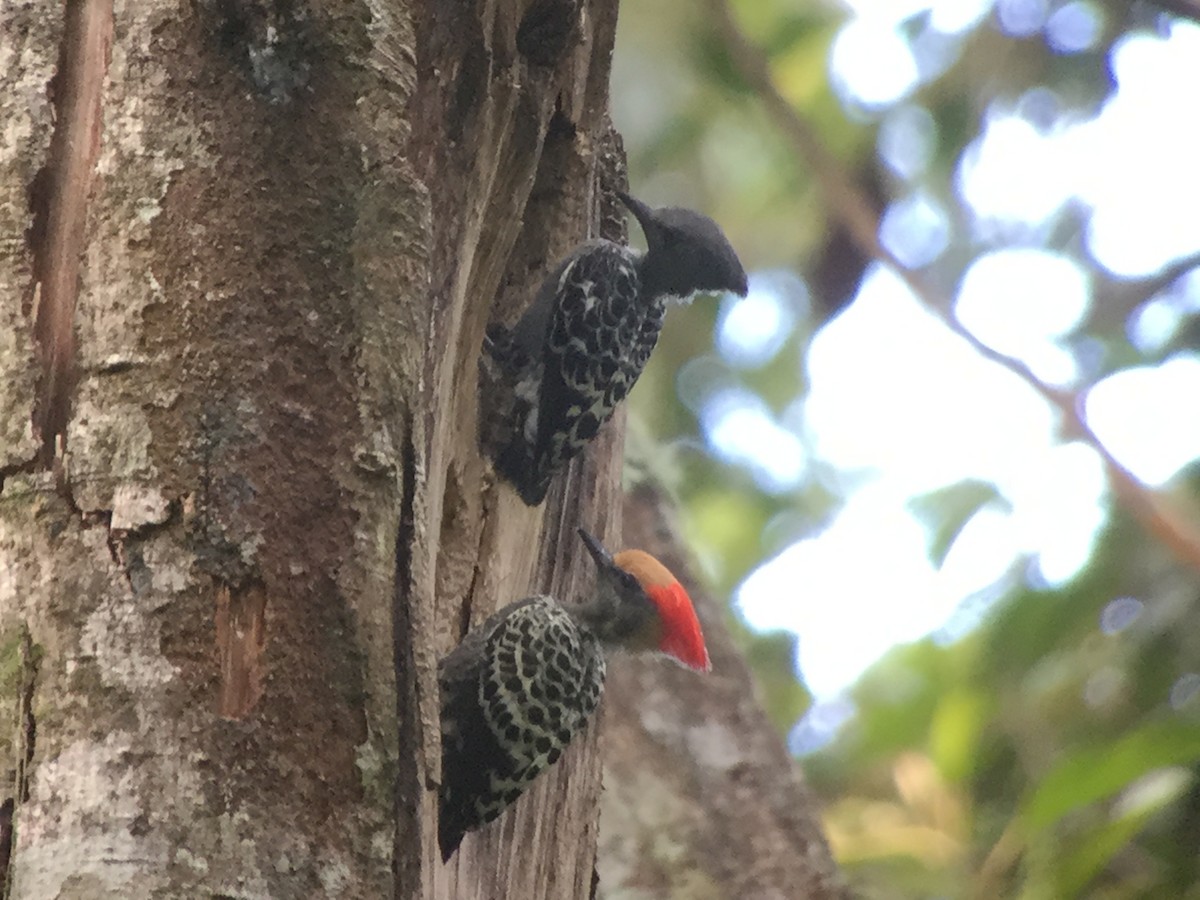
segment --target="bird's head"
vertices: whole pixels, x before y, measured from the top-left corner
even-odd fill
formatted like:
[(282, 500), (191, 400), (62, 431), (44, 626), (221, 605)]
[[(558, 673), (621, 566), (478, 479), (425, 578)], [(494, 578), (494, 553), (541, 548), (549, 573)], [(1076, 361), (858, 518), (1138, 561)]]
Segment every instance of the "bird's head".
[(692, 210), (673, 207), (654, 209), (622, 191), (617, 196), (638, 221), (645, 235), (648, 249), (645, 276), (650, 292), (687, 298), (699, 291), (727, 291), (744, 297), (748, 289), (746, 273), (732, 246), (718, 225), (710, 218)]
[(692, 603), (685, 589), (659, 561), (641, 550), (627, 550), (611, 555), (596, 538), (581, 528), (579, 533), (598, 568), (597, 583), (594, 602), (585, 606), (587, 624), (602, 642), (635, 651), (659, 652), (692, 669), (709, 672), (711, 665), (701, 629)]

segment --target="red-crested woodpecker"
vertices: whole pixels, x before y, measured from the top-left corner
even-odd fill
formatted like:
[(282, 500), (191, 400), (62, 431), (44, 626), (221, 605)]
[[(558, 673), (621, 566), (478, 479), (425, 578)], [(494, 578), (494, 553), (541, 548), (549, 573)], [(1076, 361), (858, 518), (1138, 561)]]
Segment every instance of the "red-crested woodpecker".
[(619, 198), (640, 223), (648, 244), (645, 254), (607, 240), (588, 241), (560, 263), (544, 281), (532, 305), (511, 330), (497, 324), (490, 328), (484, 346), (484, 370), (505, 373), (491, 381), (505, 386), (505, 397), (485, 398), (483, 440), (499, 474), (514, 486), (526, 504), (534, 507), (544, 500), (551, 478), (594, 437), (638, 379), (659, 338), (668, 299), (686, 301), (699, 292), (728, 291), (745, 296), (748, 278), (732, 246), (713, 220), (695, 211), (678, 208), (654, 209), (621, 192)]
[(439, 665), (442, 743), (442, 783), (440, 789), (439, 842), (444, 861), (456, 851), (465, 833), (492, 821), (521, 795), (533, 779), (556, 762), (571, 739), (581, 731), (598, 704), (603, 690), (607, 655), (614, 650), (659, 652), (695, 670), (709, 671), (710, 662), (698, 619), (685, 589), (661, 563), (640, 550), (625, 550), (612, 557), (590, 533), (578, 530), (598, 568), (594, 592), (580, 604), (565, 604), (547, 595), (529, 597), (504, 607), (471, 632)]

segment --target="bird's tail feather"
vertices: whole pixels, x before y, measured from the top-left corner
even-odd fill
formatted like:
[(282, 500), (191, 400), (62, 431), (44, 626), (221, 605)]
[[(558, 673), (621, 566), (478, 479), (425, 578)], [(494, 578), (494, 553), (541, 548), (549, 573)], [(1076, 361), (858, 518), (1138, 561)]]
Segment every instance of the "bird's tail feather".
[(507, 445), (495, 458), (495, 466), (497, 473), (515, 488), (525, 504), (529, 506), (537, 506), (544, 500), (549, 486), (550, 477), (542, 472), (531, 457), (530, 449), (526, 443), (518, 437)]
[(458, 822), (452, 821), (449, 815), (443, 814), (439, 822), (439, 847), (442, 855), (443, 863), (446, 863), (459, 847), (465, 835), (465, 831)]

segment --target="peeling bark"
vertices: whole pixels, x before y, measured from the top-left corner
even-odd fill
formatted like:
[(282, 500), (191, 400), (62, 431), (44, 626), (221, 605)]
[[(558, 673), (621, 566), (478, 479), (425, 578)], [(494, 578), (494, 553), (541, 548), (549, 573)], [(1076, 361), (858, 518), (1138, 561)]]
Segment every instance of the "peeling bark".
[(57, 69), (51, 87), (56, 113), (48, 160), (34, 181), (30, 199), (35, 214), (29, 240), (35, 274), (35, 336), (42, 360), (41, 384), (34, 413), (35, 428), (42, 442), (40, 461), (44, 467), (52, 464), (65, 433), (74, 374), (75, 348), (74, 318), (89, 199), (100, 147), (102, 93), (108, 66), (113, 25), (112, 0), (67, 3)]

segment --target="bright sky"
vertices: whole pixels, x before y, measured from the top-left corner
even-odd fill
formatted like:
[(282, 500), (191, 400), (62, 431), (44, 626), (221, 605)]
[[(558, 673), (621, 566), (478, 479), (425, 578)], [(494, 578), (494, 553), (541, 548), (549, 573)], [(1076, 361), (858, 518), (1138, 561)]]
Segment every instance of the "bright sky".
[[(811, 388), (805, 405), (780, 419), (751, 395), (733, 389), (709, 399), (701, 414), (706, 435), (716, 451), (751, 468), (767, 488), (790, 489), (806, 476), (802, 435), (816, 454), (845, 473), (855, 489), (826, 530), (785, 550), (753, 573), (738, 590), (737, 603), (755, 628), (795, 630), (800, 636), (798, 668), (817, 698), (831, 701), (891, 646), (938, 630), (964, 601), (1026, 574), (1028, 559), (1047, 585), (1069, 580), (1087, 560), (1105, 514), (1106, 484), (1102, 466), (1089, 447), (1057, 439), (1052, 412), (1021, 380), (988, 363), (934, 321), (888, 270), (870, 271), (854, 303), (815, 336), (806, 361)], [(976, 234), (1002, 248), (977, 259), (961, 282), (955, 308), (962, 322), (985, 342), (1026, 362), (1045, 381), (1075, 388), (1091, 380), (1067, 345), (1093, 299), (1088, 276), (1068, 257), (1035, 247), (1051, 218), (1070, 201), (1089, 212), (1088, 252), (1119, 276), (1147, 276), (1200, 249), (1200, 143), (1192, 119), (1176, 111), (1192, 104), (1200, 76), (1200, 26), (1175, 22), (1162, 32), (1132, 35), (1117, 45), (1111, 61), (1118, 88), (1092, 119), (1064, 112), (1049, 89), (1033, 90), (1014, 105), (993, 104), (982, 135), (961, 157), (956, 188), (974, 213)], [(880, 133), (880, 154), (902, 177), (919, 177), (938, 135), (929, 115), (904, 101), (922, 78), (935, 77), (944, 63), (944, 41), (926, 56), (897, 33), (898, 22), (926, 8), (933, 28), (949, 34), (971, 27), (992, 8), (982, 0), (855, 0), (857, 14), (834, 45), (830, 67), (837, 88), (853, 105), (886, 113)], [(1200, 352), (1106, 377), (1087, 395), (1086, 414), (1102, 440), (1141, 480), (1159, 486), (1200, 455), (1200, 417), (1177, 414), (1200, 393)], [(719, 325), (718, 350), (733, 365), (753, 364), (775, 354), (792, 321), (770, 280), (755, 280), (750, 295), (726, 311)], [(929, 534), (909, 505), (913, 498), (969, 477), (996, 484), (1001, 495), (970, 520), (939, 569), (928, 559)], [(1087, 49), (1100, 30), (1099, 6), (1081, 1), (1060, 6), (1011, 0), (997, 5), (997, 18), (1011, 34), (1042, 35), (1064, 53)], [(882, 237), (901, 258), (918, 266), (936, 260), (948, 240), (948, 217), (937, 201), (916, 190), (887, 213)], [(1143, 351), (1163, 346), (1187, 314), (1200, 310), (1200, 277), (1150, 305), (1130, 329), (1130, 339)]]

